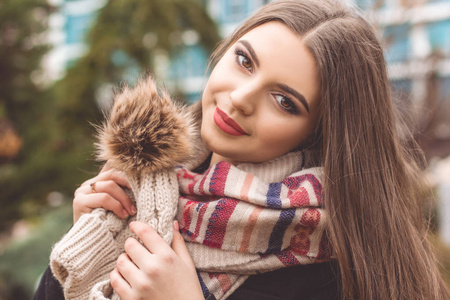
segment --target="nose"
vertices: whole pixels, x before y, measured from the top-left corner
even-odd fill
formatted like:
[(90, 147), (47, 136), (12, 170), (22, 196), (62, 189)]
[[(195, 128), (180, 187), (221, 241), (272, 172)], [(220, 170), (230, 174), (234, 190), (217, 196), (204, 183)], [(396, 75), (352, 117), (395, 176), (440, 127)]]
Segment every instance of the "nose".
[(242, 82), (236, 86), (234, 90), (230, 94), (230, 98), (232, 106), (237, 110), (246, 115), (252, 114), (256, 108), (257, 100), (260, 96), (260, 89), (257, 82), (253, 81), (245, 81), (247, 82)]

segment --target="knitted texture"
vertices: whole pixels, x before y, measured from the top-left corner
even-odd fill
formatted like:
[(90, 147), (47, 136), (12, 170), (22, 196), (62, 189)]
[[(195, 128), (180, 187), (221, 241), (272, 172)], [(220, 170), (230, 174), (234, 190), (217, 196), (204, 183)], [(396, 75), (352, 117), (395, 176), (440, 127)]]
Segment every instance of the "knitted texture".
[[(191, 255), (197, 269), (205, 298), (212, 294), (218, 299), (224, 299), (240, 286), (249, 275), (301, 264), (307, 264), (329, 260), (331, 256), (331, 247), (324, 234), (326, 223), (326, 216), (322, 208), (320, 175), (322, 168), (309, 168), (286, 176), (292, 167), (299, 166), (301, 159), (300, 153), (291, 153), (266, 164), (243, 164), (236, 167), (226, 162), (221, 162), (213, 166), (203, 174), (196, 174), (184, 168), (179, 168), (180, 198), (177, 219)], [(252, 174), (245, 171), (252, 170)]]
[(63, 287), (65, 299), (88, 299), (89, 292), (97, 282), (109, 280), (109, 274), (115, 267), (117, 258), (124, 250), (124, 244), (127, 238), (131, 235), (126, 222), (116, 217), (113, 213), (107, 212), (103, 209), (96, 209), (90, 214), (82, 215), (78, 221), (64, 237), (54, 247), (50, 256), (50, 265), (55, 276)]
[(146, 223), (156, 230), (161, 237), (169, 244), (171, 243), (173, 236), (173, 225), (172, 223), (175, 217), (177, 207), (178, 191), (178, 184), (176, 174), (173, 170), (160, 170), (159, 172), (144, 174), (141, 178), (139, 186), (131, 180), (131, 183), (136, 199), (142, 199), (142, 201), (137, 201), (136, 204), (137, 212), (136, 219)]
[(93, 213), (82, 216), (75, 225), (53, 248), (50, 259), (53, 273), (62, 285), (66, 299), (118, 299), (110, 286), (109, 274), (113, 269), (120, 254), (124, 252), (124, 243), (127, 238), (133, 236), (127, 225), (130, 221), (137, 220), (148, 224), (157, 231), (169, 245), (173, 237), (173, 221), (175, 217), (178, 199), (178, 183), (174, 167), (186, 160), (192, 161), (192, 152), (204, 143), (197, 143), (198, 125), (194, 125), (193, 120), (198, 119), (185, 107), (173, 103), (166, 91), (159, 92), (152, 78), (141, 78), (135, 87), (124, 86), (115, 97), (113, 106), (104, 123), (98, 129), (97, 158), (102, 161), (106, 161), (109, 167), (125, 173), (131, 185), (138, 215), (125, 221), (121, 220), (111, 212), (96, 208)]

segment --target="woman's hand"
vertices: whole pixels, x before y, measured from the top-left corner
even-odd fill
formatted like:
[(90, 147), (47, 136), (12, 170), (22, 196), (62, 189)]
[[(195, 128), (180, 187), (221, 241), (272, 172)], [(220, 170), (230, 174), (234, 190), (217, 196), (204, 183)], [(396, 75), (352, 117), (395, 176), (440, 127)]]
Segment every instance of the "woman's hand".
[(114, 212), (119, 218), (125, 218), (136, 213), (136, 209), (131, 200), (122, 187), (132, 188), (124, 175), (116, 170), (104, 168), (97, 176), (86, 181), (75, 191), (73, 203), (73, 222), (75, 224), (82, 214), (89, 213), (96, 208), (102, 208)]
[(194, 265), (186, 247), (184, 240), (178, 230), (178, 223), (174, 221), (174, 235), (171, 247), (148, 225), (144, 223), (135, 221), (130, 224), (130, 228), (143, 242), (145, 247), (133, 238), (129, 238), (125, 244), (125, 253), (120, 256), (117, 261), (117, 266), (110, 275), (111, 284), (116, 293), (124, 300), (150, 299), (154, 300), (189, 299), (195, 300), (200, 299), (204, 300), (203, 295)]

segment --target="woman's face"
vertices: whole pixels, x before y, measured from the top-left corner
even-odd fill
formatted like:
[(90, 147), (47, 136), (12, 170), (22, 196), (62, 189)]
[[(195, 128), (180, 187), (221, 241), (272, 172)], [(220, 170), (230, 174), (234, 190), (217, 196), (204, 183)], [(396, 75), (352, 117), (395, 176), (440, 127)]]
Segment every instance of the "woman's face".
[(315, 126), (319, 87), (318, 77), (314, 59), (306, 49), (301, 38), (280, 22), (269, 22), (255, 28), (240, 38), (223, 56), (213, 70), (205, 88), (202, 98), (202, 109), (203, 115), (201, 133), (206, 144), (213, 153), (211, 164), (223, 160), (233, 163), (244, 162), (263, 162), (283, 155), (301, 145), (310, 135)]

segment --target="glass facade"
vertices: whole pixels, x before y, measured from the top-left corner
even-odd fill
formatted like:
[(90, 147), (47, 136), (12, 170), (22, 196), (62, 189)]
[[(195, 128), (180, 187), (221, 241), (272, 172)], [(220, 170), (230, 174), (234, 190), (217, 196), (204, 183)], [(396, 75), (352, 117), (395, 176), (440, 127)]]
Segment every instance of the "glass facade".
[(444, 20), (429, 24), (428, 27), (428, 31), (430, 43), (433, 50), (439, 50), (446, 53), (450, 53), (450, 19)]
[(386, 53), (386, 60), (391, 63), (394, 62), (404, 61), (408, 59), (410, 51), (410, 25), (406, 24), (399, 25), (389, 26), (384, 29), (383, 37), (384, 37), (386, 45), (385, 49)]
[[(180, 89), (189, 99), (198, 99), (205, 77), (209, 54), (196, 43), (184, 44), (175, 57), (168, 58), (169, 62), (166, 74)], [(93, 22), (97, 9), (101, 7), (106, 0), (66, 0), (61, 2), (61, 12), (65, 19), (63, 28), (65, 36), (64, 47), (75, 50), (75, 46), (83, 45), (86, 33)], [(416, 49), (418, 40), (415, 36), (414, 29), (417, 24), (405, 17), (402, 21), (388, 21), (382, 25), (383, 35), (385, 42), (386, 60), (391, 64), (403, 64), (416, 58), (412, 52)], [(202, 0), (201, 2), (207, 7), (212, 5), (211, 15), (224, 35), (228, 34), (241, 22), (261, 6), (271, 1), (269, 0)], [(430, 51), (442, 53), (447, 57), (450, 52), (450, 10), (447, 17), (442, 17), (442, 11), (435, 21), (433, 15), (420, 24), (424, 29), (424, 40), (429, 43)], [(407, 0), (353, 0), (355, 4), (364, 10), (375, 9), (383, 13), (410, 6)], [(411, 91), (411, 82), (406, 78), (401, 78), (393, 82), (393, 86)], [(426, 7), (435, 5), (440, 7), (446, 3), (450, 4), (450, 0), (429, 0), (425, 2), (415, 3)], [(448, 96), (450, 92), (449, 82), (450, 70), (446, 73), (439, 76), (443, 77), (443, 94)], [(112, 58), (117, 65), (123, 66), (128, 59), (116, 52)], [(66, 67), (75, 60), (76, 56), (71, 55), (66, 62)], [(135, 67), (131, 67), (130, 74), (138, 73)], [(78, 8), (85, 5), (92, 7), (92, 9)]]

